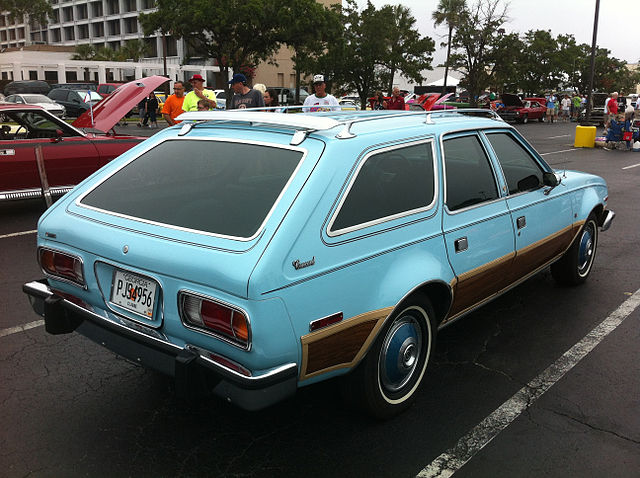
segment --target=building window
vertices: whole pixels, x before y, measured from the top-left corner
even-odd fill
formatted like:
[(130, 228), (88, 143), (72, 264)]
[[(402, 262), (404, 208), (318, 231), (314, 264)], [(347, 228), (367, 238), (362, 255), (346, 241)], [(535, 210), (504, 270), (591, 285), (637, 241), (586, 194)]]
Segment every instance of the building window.
[(50, 82), (58, 82), (58, 75), (57, 71), (48, 71), (46, 69), (44, 73), (45, 77), (45, 81)]
[(89, 18), (88, 17), (88, 11), (87, 4), (81, 4), (76, 6), (76, 19), (80, 20)]
[(52, 17), (51, 19), (51, 23), (60, 23), (60, 9), (55, 9), (54, 8)]
[(166, 55), (169, 56), (178, 56), (177, 45), (177, 41), (174, 37), (167, 36), (166, 39), (167, 48)]
[(151, 9), (155, 7), (154, 2), (154, 0), (142, 0), (142, 9)]
[(65, 22), (69, 22), (74, 20), (73, 13), (73, 7), (64, 7), (63, 10), (63, 21)]
[(78, 39), (88, 39), (89, 37), (89, 28), (88, 24), (78, 25)]
[(119, 6), (119, 1), (117, 0), (108, 0), (107, 7), (107, 14), (109, 15), (118, 14), (120, 13)]
[(150, 38), (144, 38), (143, 40), (146, 46), (145, 58), (153, 58), (158, 56), (157, 47), (156, 37), (152, 37)]
[(75, 40), (75, 36), (74, 27), (72, 26), (68, 27), (65, 27), (64, 29), (64, 33), (65, 41), (71, 41)]
[(95, 17), (99, 17), (104, 15), (103, 6), (102, 1), (97, 1), (99, 2), (94, 2), (91, 4), (92, 10), (92, 16)]
[(7, 41), (7, 32), (5, 31), (0, 31), (0, 41), (5, 42)]
[(61, 41), (61, 30), (58, 28), (54, 29), (51, 29), (51, 41), (54, 43), (60, 43)]
[(37, 80), (38, 78), (38, 72), (36, 71), (30, 70), (29, 73), (29, 80)]
[(16, 39), (16, 35), (15, 30), (11, 29), (10, 31), (9, 29), (9, 41), (14, 40)]
[(110, 20), (112, 21), (108, 21), (108, 32), (109, 36), (121, 35), (120, 34), (121, 30), (120, 29), (120, 20)]
[(4, 15), (0, 15), (0, 26), (2, 27), (6, 26), (6, 20)]
[(284, 73), (277, 73), (277, 86), (280, 87), (284, 87)]
[(25, 31), (24, 27), (21, 27), (17, 29), (17, 38), (20, 39), (24, 39), (25, 37)]
[(104, 37), (104, 23), (102, 22), (92, 23), (93, 37), (95, 38), (100, 37)]
[(123, 4), (124, 12), (133, 12), (137, 11), (137, 1), (135, 0), (124, 0)]
[(124, 19), (124, 25), (125, 33), (129, 34), (133, 33), (137, 33), (138, 29), (137, 21), (137, 17), (132, 17)]
[(65, 77), (66, 83), (77, 82), (77, 72), (75, 71), (66, 71), (65, 73)]

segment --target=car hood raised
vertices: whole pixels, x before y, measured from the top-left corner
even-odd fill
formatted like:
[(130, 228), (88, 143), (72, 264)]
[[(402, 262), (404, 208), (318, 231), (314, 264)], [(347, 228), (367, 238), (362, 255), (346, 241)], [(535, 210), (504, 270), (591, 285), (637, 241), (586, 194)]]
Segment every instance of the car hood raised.
[(170, 80), (163, 76), (159, 76), (155, 75), (126, 83), (117, 88), (113, 93), (93, 107), (93, 113), (90, 109), (85, 112), (72, 123), (76, 128), (92, 128), (106, 133), (112, 129), (118, 122), (122, 118), (142, 100), (161, 85)]
[(505, 93), (500, 96), (500, 98), (502, 102), (505, 106), (514, 107), (523, 107), (524, 105), (522, 101), (517, 95)]

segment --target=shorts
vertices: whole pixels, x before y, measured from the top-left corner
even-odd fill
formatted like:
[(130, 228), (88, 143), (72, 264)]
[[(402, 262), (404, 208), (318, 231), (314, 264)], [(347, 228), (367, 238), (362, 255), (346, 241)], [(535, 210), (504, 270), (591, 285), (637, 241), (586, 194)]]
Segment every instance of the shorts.
[(547, 115), (554, 116), (555, 116), (556, 112), (555, 108), (547, 108), (546, 113), (547, 111)]

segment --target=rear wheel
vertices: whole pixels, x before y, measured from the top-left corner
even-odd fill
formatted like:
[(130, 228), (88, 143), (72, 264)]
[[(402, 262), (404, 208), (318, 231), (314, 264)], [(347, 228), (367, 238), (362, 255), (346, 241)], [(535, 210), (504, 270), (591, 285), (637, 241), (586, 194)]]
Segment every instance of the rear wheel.
[(539, 122), (545, 122), (546, 120), (545, 116), (544, 115), (539, 118)]
[(522, 123), (524, 124), (528, 123), (528, 115), (525, 114), (522, 118)]
[(574, 242), (561, 259), (551, 265), (551, 272), (555, 280), (562, 284), (571, 285), (578, 285), (585, 282), (590, 273), (595, 258), (598, 239), (598, 230), (595, 215), (592, 213), (588, 218)]
[(368, 413), (377, 418), (386, 419), (395, 416), (410, 406), (415, 398), (415, 393), (422, 380), (434, 347), (436, 331), (433, 308), (425, 297), (417, 296), (404, 303), (386, 323), (371, 349), (363, 361), (348, 379), (349, 392)]

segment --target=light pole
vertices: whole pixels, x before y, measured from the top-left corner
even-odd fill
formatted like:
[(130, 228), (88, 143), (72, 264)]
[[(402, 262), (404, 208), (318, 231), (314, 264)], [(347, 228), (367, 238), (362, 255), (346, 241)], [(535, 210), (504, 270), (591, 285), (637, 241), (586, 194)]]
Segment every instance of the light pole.
[(587, 90), (587, 107), (585, 119), (586, 123), (590, 123), (592, 106), (592, 97), (593, 83), (595, 67), (595, 57), (597, 37), (597, 30), (599, 11), (599, 6), (600, 0), (596, 0), (592, 44), (590, 64), (590, 69), (589, 80)]

